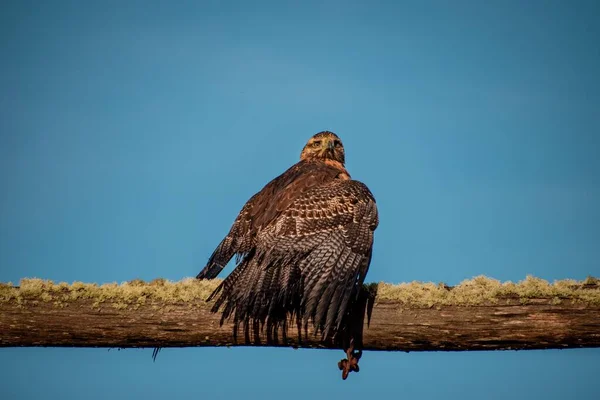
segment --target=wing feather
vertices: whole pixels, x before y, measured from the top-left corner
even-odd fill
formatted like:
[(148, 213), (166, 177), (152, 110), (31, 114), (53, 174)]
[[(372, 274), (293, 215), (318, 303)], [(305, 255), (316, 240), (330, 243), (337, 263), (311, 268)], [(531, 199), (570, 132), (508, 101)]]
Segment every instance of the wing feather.
[(297, 198), (316, 186), (324, 184), (334, 179), (339, 175), (340, 171), (325, 164), (317, 164), (304, 161), (300, 161), (271, 181), (245, 203), (228, 232), (211, 255), (206, 265), (197, 275), (198, 279), (214, 279), (236, 254), (240, 259), (256, 246), (256, 237), (259, 231), (274, 222)]
[(335, 180), (311, 188), (294, 197), (287, 207), (280, 207), (279, 215), (256, 233), (254, 253), (246, 255), (236, 269), (220, 286), (219, 297), (213, 309), (217, 310), (224, 305), (224, 312), (234, 312), (234, 322), (236, 326), (242, 322), (247, 339), (250, 335), (250, 325), (254, 336), (258, 335), (258, 326), (267, 326), (267, 337), (276, 337), (280, 329), (285, 337), (288, 317), (294, 316), (306, 326), (311, 321), (325, 339), (332, 337), (340, 330), (344, 315), (363, 282), (370, 263), (374, 231), (378, 224), (377, 210), (374, 197), (366, 186), (358, 181), (346, 180)]

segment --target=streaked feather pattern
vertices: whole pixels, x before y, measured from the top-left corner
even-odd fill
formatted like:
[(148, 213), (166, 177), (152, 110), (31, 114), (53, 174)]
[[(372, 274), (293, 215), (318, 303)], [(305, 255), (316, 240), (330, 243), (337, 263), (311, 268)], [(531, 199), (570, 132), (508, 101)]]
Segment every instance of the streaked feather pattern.
[(364, 281), (371, 259), (374, 232), (378, 224), (377, 208), (373, 195), (363, 183), (351, 179), (341, 163), (328, 163), (321, 160), (308, 159), (301, 161), (270, 182), (245, 204), (227, 235), (212, 254), (206, 267), (199, 273), (198, 278), (211, 278), (216, 276), (235, 254), (239, 257), (236, 268), (219, 286), (209, 298), (215, 300), (212, 312), (222, 311), (222, 322), (233, 318), (235, 338), (242, 329), (245, 341), (259, 341), (259, 333), (266, 331), (267, 341), (286, 340), (288, 324), (292, 321), (305, 331), (311, 322), (323, 340), (333, 339), (343, 328), (344, 320)]

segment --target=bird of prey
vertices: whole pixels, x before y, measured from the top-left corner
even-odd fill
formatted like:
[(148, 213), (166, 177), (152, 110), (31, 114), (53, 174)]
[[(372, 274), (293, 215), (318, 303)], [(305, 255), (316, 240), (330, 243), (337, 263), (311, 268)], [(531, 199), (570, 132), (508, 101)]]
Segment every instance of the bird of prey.
[[(370, 264), (373, 248), (374, 232), (378, 225), (378, 213), (374, 197), (365, 184), (351, 178), (345, 167), (345, 151), (340, 138), (332, 132), (324, 131), (312, 136), (302, 150), (299, 162), (271, 181), (247, 201), (236, 218), (229, 232), (216, 248), (197, 279), (214, 279), (235, 255), (238, 264), (210, 296), (209, 300), (215, 300), (212, 312), (222, 311), (221, 322), (233, 318), (235, 339), (242, 327), (246, 341), (259, 341), (260, 333), (266, 334), (267, 342), (287, 341), (288, 322), (296, 322), (300, 332), (312, 322), (316, 334), (320, 334), (322, 341), (334, 340), (344, 333), (346, 319), (358, 297)], [(358, 356), (352, 342), (344, 345), (348, 359), (339, 363), (345, 380), (350, 370), (358, 371)]]

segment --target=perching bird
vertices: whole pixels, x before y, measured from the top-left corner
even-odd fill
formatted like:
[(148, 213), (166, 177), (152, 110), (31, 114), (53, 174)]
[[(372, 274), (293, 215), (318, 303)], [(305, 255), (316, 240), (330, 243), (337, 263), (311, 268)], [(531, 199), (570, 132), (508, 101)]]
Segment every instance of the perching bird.
[[(270, 182), (244, 205), (229, 232), (213, 252), (207, 264), (197, 276), (198, 280), (215, 278), (235, 254), (238, 263), (231, 274), (218, 286), (209, 299), (216, 299), (212, 312), (222, 311), (222, 321), (233, 317), (235, 338), (241, 324), (246, 341), (258, 341), (260, 332), (266, 333), (267, 341), (277, 342), (281, 339), (286, 340), (288, 320), (298, 323), (299, 332), (311, 322), (323, 341), (334, 340), (343, 333), (345, 321), (357, 299), (370, 264), (375, 230), (378, 224), (378, 213), (374, 197), (365, 184), (351, 179), (345, 167), (345, 152), (340, 138), (332, 132), (324, 131), (313, 136), (303, 148), (299, 162)], [(349, 359), (340, 363), (344, 379), (351, 370), (358, 370), (353, 345), (349, 344), (345, 350)]]

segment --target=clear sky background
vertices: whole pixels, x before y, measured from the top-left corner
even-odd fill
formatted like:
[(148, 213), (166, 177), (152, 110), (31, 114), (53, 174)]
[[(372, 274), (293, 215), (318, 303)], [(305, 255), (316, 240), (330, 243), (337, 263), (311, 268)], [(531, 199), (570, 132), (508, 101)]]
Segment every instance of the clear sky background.
[[(480, 274), (516, 282), (531, 274), (550, 280), (600, 274), (600, 1), (323, 1), (319, 2), (127, 1), (2, 1), (0, 5), (0, 281), (16, 281), (25, 276), (63, 281), (111, 282), (162, 277), (173, 280), (196, 275), (227, 230), (244, 202), (263, 185), (297, 161), (304, 142), (317, 131), (333, 130), (345, 141), (348, 171), (371, 188), (378, 201), (381, 223), (376, 233), (374, 256), (367, 281), (443, 281), (451, 285)], [(365, 353), (359, 373), (342, 382), (336, 366), (342, 352), (281, 349), (165, 349), (153, 364), (150, 350), (56, 349), (0, 349), (0, 381), (5, 399), (258, 398), (314, 399), (329, 396), (486, 399), (597, 399), (600, 350), (451, 353)], [(234, 366), (251, 358), (243, 372)]]

